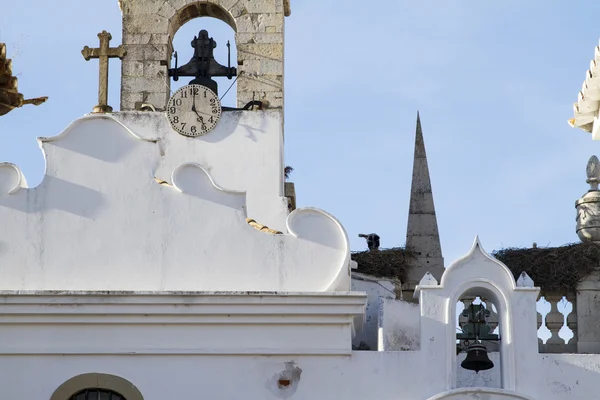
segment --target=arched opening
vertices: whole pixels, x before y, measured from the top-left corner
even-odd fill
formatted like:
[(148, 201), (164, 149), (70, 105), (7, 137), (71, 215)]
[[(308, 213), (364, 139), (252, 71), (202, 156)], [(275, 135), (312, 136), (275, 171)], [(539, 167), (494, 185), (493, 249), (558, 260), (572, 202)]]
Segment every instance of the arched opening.
[(205, 1), (203, 2), (198, 1), (187, 5), (178, 11), (175, 17), (171, 21), (170, 28), (171, 26), (170, 36), (173, 37), (176, 31), (189, 21), (195, 18), (202, 17), (213, 17), (226, 23), (235, 31), (237, 31), (236, 22), (232, 15), (227, 11), (218, 5), (209, 3)]
[[(501, 388), (500, 359), (499, 347), (501, 338), (497, 307), (491, 299), (484, 296), (474, 296), (466, 294), (461, 295), (456, 305), (457, 329), (457, 337), (456, 341), (457, 349), (457, 387), (480, 387)], [(464, 368), (462, 363), (469, 356), (469, 352), (476, 343), (485, 346), (489, 360), (494, 364), (493, 368), (476, 372)], [(474, 316), (476, 321), (472, 320)]]
[[(237, 68), (238, 64), (236, 34), (237, 28), (235, 20), (230, 13), (218, 5), (205, 2), (194, 2), (180, 9), (172, 19), (169, 28), (169, 35), (171, 39), (172, 53), (176, 51), (179, 58), (178, 62), (180, 66), (188, 62), (193, 55), (192, 40), (202, 30), (206, 30), (218, 45), (214, 50), (214, 59), (222, 65), (228, 65), (228, 57), (231, 56), (231, 66)], [(218, 83), (219, 97), (223, 106), (237, 107), (237, 77), (233, 77), (230, 81), (227, 77), (215, 77), (214, 80)], [(182, 77), (177, 81), (169, 80), (171, 94), (183, 86), (188, 84), (192, 77)], [(174, 59), (171, 59), (171, 68), (174, 68)], [(226, 47), (229, 41), (230, 48)]]
[[(514, 385), (514, 375), (508, 367), (514, 358), (512, 343), (509, 305), (505, 296), (501, 290), (492, 283), (485, 281), (467, 283), (456, 289), (450, 299), (452, 303), (450, 320), (457, 322), (449, 325), (453, 328), (449, 338), (452, 342), (449, 358), (449, 369), (451, 373), (449, 387), (458, 388), (483, 387), (497, 389), (512, 389)], [(470, 369), (463, 368), (462, 363), (468, 355), (469, 346), (475, 343), (484, 346), (487, 356), (494, 364), (492, 369), (476, 371)]]
[(114, 375), (98, 373), (86, 373), (71, 378), (59, 386), (52, 395), (50, 400), (87, 400), (91, 399), (100, 400), (143, 400), (143, 396), (140, 392), (132, 383), (125, 379)]
[[(198, 36), (201, 30), (206, 30), (209, 34), (217, 43), (217, 47), (213, 50), (215, 60), (222, 65), (227, 66), (229, 55), (231, 58), (231, 66), (237, 68), (237, 49), (235, 37), (235, 31), (231, 29), (231, 24), (215, 17), (209, 17), (200, 15), (194, 19), (190, 18), (175, 34), (172, 41), (173, 50), (177, 52), (178, 58), (178, 65), (180, 66), (188, 62), (192, 58), (194, 50), (191, 46), (191, 42), (194, 37)], [(212, 78), (218, 83), (218, 95), (223, 106), (233, 107), (237, 107), (237, 77), (233, 76), (231, 80), (226, 77), (216, 77)], [(181, 87), (188, 84), (194, 77), (180, 77), (178, 81), (170, 80), (170, 89), (172, 93)], [(171, 67), (174, 68), (175, 59), (171, 59)], [(227, 43), (230, 43), (230, 48), (227, 47)]]

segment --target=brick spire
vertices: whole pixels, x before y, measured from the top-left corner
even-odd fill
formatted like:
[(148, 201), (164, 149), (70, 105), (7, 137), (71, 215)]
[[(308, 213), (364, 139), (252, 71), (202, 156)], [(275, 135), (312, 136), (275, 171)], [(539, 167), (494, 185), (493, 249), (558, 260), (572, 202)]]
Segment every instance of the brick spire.
[(408, 275), (408, 281), (404, 285), (407, 290), (413, 290), (425, 273), (430, 272), (439, 282), (444, 269), (444, 265), (437, 222), (428, 165), (419, 113), (417, 111), (417, 119), (413, 171), (406, 241), (407, 247), (415, 253), (416, 258), (410, 261), (410, 269)]

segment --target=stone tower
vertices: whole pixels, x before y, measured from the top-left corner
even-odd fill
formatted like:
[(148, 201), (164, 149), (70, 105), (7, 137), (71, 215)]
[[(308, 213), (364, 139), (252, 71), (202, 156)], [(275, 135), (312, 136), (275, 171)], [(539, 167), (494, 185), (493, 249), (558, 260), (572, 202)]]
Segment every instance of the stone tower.
[(408, 280), (404, 285), (406, 290), (413, 290), (426, 272), (430, 272), (439, 282), (444, 271), (444, 261), (442, 255), (440, 240), (426, 153), (419, 113), (417, 118), (414, 159), (411, 192), (407, 228), (406, 247), (414, 252), (415, 258), (411, 259)]
[[(167, 74), (171, 61), (173, 50), (172, 40), (181, 26), (192, 19), (199, 17), (214, 17), (227, 23), (236, 33), (238, 78), (237, 101), (238, 107), (242, 107), (250, 101), (259, 100), (268, 108), (283, 108), (283, 78), (284, 18), (291, 13), (289, 0), (119, 0), (123, 17), (123, 44), (127, 53), (122, 63), (121, 110), (126, 111), (138, 109), (142, 103), (150, 103), (158, 110), (164, 110), (170, 93), (170, 79)], [(235, 53), (232, 58), (235, 67)]]

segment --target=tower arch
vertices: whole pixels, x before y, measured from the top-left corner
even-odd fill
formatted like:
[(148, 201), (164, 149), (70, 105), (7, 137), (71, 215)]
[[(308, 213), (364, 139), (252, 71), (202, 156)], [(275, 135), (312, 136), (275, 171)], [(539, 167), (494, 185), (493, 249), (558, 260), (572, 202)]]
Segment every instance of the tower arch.
[(135, 110), (143, 103), (150, 103), (158, 110), (163, 110), (166, 106), (170, 93), (170, 79), (167, 72), (171, 65), (174, 35), (186, 22), (199, 17), (214, 17), (226, 23), (235, 31), (237, 55), (232, 55), (233, 65), (237, 59), (237, 104), (239, 108), (253, 100), (260, 100), (269, 108), (283, 108), (283, 75), (284, 17), (290, 14), (289, 1), (283, 0), (141, 0), (124, 0), (120, 1), (123, 18), (123, 45), (127, 53), (122, 62), (121, 111)]

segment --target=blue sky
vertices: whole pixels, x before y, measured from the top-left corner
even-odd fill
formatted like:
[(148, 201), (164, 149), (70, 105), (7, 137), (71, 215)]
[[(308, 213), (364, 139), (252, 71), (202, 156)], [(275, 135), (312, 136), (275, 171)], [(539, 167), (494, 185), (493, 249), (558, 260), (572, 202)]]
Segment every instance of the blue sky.
[[(292, 16), (286, 19), (286, 164), (293, 166), (299, 206), (317, 206), (341, 219), (356, 251), (367, 247), (357, 233), (379, 233), (384, 248), (405, 244), (416, 113), (420, 109), (446, 265), (468, 251), (477, 233), (487, 251), (511, 246), (558, 245), (576, 241), (574, 201), (586, 192), (585, 167), (589, 156), (600, 153), (600, 146), (582, 131), (570, 128), (567, 123), (600, 35), (597, 25), (600, 5), (597, 1), (549, 2), (539, 0), (490, 2), (388, 0), (368, 3), (356, 0), (292, 0)], [(97, 33), (104, 29), (112, 33), (114, 46), (121, 42), (121, 16), (116, 0), (101, 2), (86, 0), (20, 0), (0, 15), (0, 40), (7, 43), (21, 92), (30, 97), (49, 95), (48, 103), (15, 111), (0, 119), (0, 159), (20, 165), (31, 186), (41, 181), (45, 162), (34, 138), (59, 134), (69, 122), (90, 111), (97, 101), (98, 60), (85, 62), (80, 53), (83, 45), (97, 46)], [(184, 63), (190, 58), (189, 42), (199, 29), (208, 28), (224, 51), (226, 39), (233, 40), (233, 31), (219, 20), (196, 19), (181, 28), (174, 43)], [(111, 61), (109, 102), (116, 110), (119, 104), (120, 61)], [(234, 104), (234, 92), (223, 103)]]

